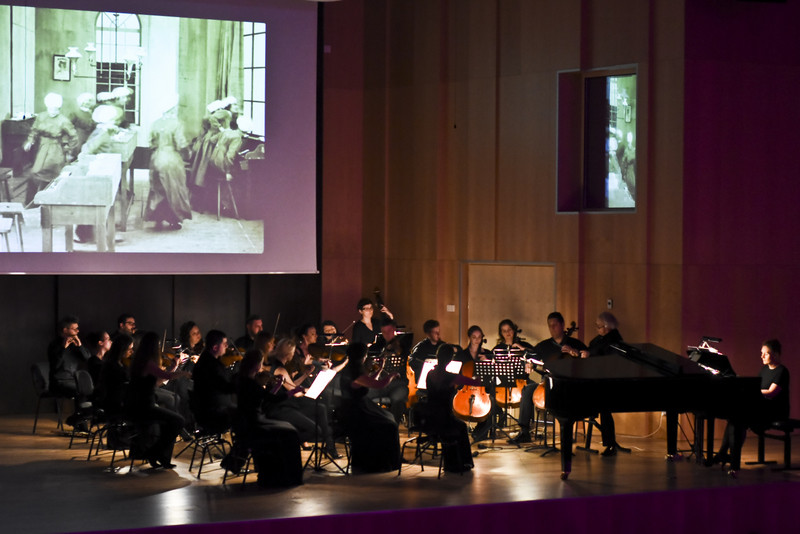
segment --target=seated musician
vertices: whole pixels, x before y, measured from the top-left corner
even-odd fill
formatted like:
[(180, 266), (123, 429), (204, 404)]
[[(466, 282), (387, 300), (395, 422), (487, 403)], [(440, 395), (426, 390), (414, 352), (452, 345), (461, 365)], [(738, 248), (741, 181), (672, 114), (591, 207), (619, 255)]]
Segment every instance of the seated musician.
[(274, 350), (276, 341), (275, 336), (268, 332), (264, 330), (255, 335), (252, 348), (259, 350), (266, 359), (273, 350)]
[[(75, 397), (78, 391), (75, 374), (78, 370), (86, 367), (89, 356), (89, 352), (83, 345), (79, 337), (79, 319), (74, 316), (65, 316), (58, 322), (58, 337), (48, 345), (47, 352), (49, 367), (49, 390), (55, 394), (67, 397)], [(76, 405), (87, 399), (76, 399)]]
[(243, 445), (251, 449), (260, 487), (294, 486), (302, 483), (303, 469), (300, 450), (300, 439), (297, 431), (290, 423), (268, 418), (263, 407), (271, 403), (269, 397), (274, 395), (273, 388), (279, 384), (271, 373), (262, 370), (263, 354), (254, 348), (246, 352), (241, 362), (236, 381), (237, 403), (237, 415), (234, 428), (236, 430), (237, 446)]
[[(533, 353), (543, 362), (565, 356), (579, 356), (580, 351), (587, 348), (581, 341), (568, 336), (565, 330), (565, 323), (561, 313), (554, 311), (547, 316), (547, 324), (551, 337), (538, 343), (533, 349)], [(531, 442), (530, 423), (534, 414), (533, 394), (538, 384), (534, 381), (530, 381), (522, 390), (519, 421), (520, 433), (508, 442), (516, 444)], [(526, 363), (526, 370), (533, 371), (532, 365)]]
[[(469, 437), (466, 423), (456, 418), (453, 413), (453, 397), (456, 392), (455, 386), (462, 385), (482, 386), (482, 382), (478, 379), (468, 377), (446, 371), (446, 367), (453, 359), (455, 351), (444, 348), (437, 355), (437, 364), (428, 374), (426, 378), (427, 386), (427, 400), (424, 405), (423, 431), (433, 433), (443, 438), (444, 470), (451, 472), (462, 472), (472, 469), (474, 465), (472, 459)], [(452, 347), (458, 351), (458, 347)]]
[(445, 344), (441, 339), (440, 328), (440, 323), (434, 319), (429, 319), (423, 324), (423, 328), (426, 338), (415, 345), (411, 352), (409, 363), (415, 374), (415, 379), (418, 383), (424, 363), (426, 359), (435, 359), (438, 348)]
[(204, 344), (201, 329), (194, 321), (186, 321), (180, 326), (179, 333), (179, 340), (182, 352), (189, 357), (183, 364), (182, 369), (191, 372), (204, 348)]
[(191, 407), (195, 418), (200, 425), (211, 431), (224, 431), (230, 428), (233, 411), (235, 407), (235, 386), (229, 372), (219, 358), (226, 353), (228, 346), (227, 336), (219, 330), (210, 330), (206, 336), (205, 349), (199, 358), (192, 372), (193, 388)]
[(122, 313), (117, 319), (117, 331), (113, 334), (112, 339), (121, 334), (125, 334), (129, 336), (134, 337), (136, 330), (136, 321), (134, 316), (129, 313)]
[[(586, 350), (579, 351), (580, 358), (585, 358), (589, 357), (607, 355), (612, 353), (611, 345), (622, 341), (622, 337), (617, 328), (618, 324), (616, 317), (608, 311), (599, 314), (595, 322), (598, 335), (591, 340)], [(602, 439), (605, 449), (601, 454), (606, 457), (611, 456), (615, 456), (621, 447), (616, 443), (615, 424), (612, 414), (608, 412), (604, 412), (600, 414), (601, 420), (601, 429)]]
[[(391, 319), (382, 324), (378, 341), (369, 349), (373, 356), (388, 365), (391, 359), (403, 358), (401, 366), (405, 370), (405, 350), (401, 343), (401, 337), (396, 335), (397, 322)], [(397, 379), (390, 382), (386, 387), (378, 389), (369, 389), (368, 398), (375, 399), (389, 399), (389, 409), (399, 424), (405, 411), (409, 393), (408, 382), (406, 375), (397, 370), (400, 375)]]
[(269, 356), (268, 363), (271, 373), (283, 380), (283, 390), (266, 412), (268, 417), (288, 422), (296, 428), (302, 441), (306, 443), (320, 441), (326, 454), (336, 460), (341, 457), (336, 448), (328, 416), (328, 407), (322, 402), (318, 402), (305, 396), (306, 387), (303, 383), (311, 377), (315, 367), (308, 360), (304, 360), (301, 366), (293, 367), (291, 362), (296, 352), (296, 342), (290, 338), (284, 338), (277, 343), (275, 348)]
[[(461, 349), (458, 359), (463, 362), (475, 362), (488, 361), (493, 359), (493, 353), (482, 346), (487, 342), (481, 327), (473, 324), (468, 330), (469, 345), (465, 348)], [(492, 425), (496, 419), (501, 414), (501, 410), (495, 398), (494, 391), (494, 384), (491, 384), (489, 378), (485, 378), (486, 383), (481, 382), (479, 378), (473, 375), (471, 378), (475, 378), (479, 380), (479, 385), (484, 385), (490, 394), (491, 410), (489, 417), (483, 421), (477, 423), (472, 433), (473, 440), (477, 442), (488, 439)]]
[(323, 344), (329, 344), (343, 342), (347, 342), (343, 335), (339, 333), (336, 323), (331, 320), (324, 320), (321, 324), (322, 338)]
[(251, 348), (256, 335), (263, 330), (263, 320), (258, 314), (252, 314), (247, 317), (245, 327), (245, 335), (236, 339), (235, 342), (235, 346), (240, 350), (247, 350)]
[(124, 405), (127, 385), (129, 380), (127, 367), (123, 364), (123, 360), (129, 360), (134, 352), (134, 345), (133, 338), (126, 334), (120, 334), (115, 338), (103, 359), (100, 375), (95, 390), (95, 404), (98, 408), (102, 409), (107, 417), (111, 417), (122, 414)]
[(399, 469), (401, 462), (398, 425), (393, 415), (366, 397), (369, 388), (382, 388), (397, 378), (397, 374), (376, 378), (366, 368), (367, 346), (360, 343), (351, 343), (347, 348), (348, 364), (342, 372), (342, 384), (343, 401), (341, 410), (344, 427), (351, 441), (351, 465), (354, 472), (385, 472)]
[[(376, 306), (370, 299), (362, 298), (357, 302), (357, 309), (361, 317), (353, 326), (352, 342), (357, 343), (362, 343), (369, 346), (375, 343), (380, 332), (381, 321), (381, 317), (374, 317)], [(383, 317), (393, 320), (393, 315), (384, 305), (379, 310)]]
[(147, 459), (154, 468), (160, 467), (171, 469), (175, 467), (171, 462), (174, 444), (177, 436), (185, 424), (182, 416), (158, 403), (156, 395), (157, 385), (160, 381), (172, 379), (188, 375), (185, 371), (177, 370), (178, 360), (174, 360), (170, 368), (162, 369), (158, 335), (153, 332), (146, 332), (134, 354), (130, 370), (130, 382), (126, 397), (125, 409), (129, 415), (139, 422), (158, 425), (158, 434), (140, 442), (138, 451), (132, 451), (135, 457)]
[(91, 376), (94, 386), (98, 384), (103, 363), (103, 358), (111, 346), (111, 338), (107, 332), (102, 331), (100, 332), (91, 332), (86, 339), (86, 343), (90, 356), (87, 362), (87, 369)]
[[(743, 424), (733, 424), (729, 422), (726, 426), (719, 452), (713, 458), (712, 463), (731, 463), (732, 472), (738, 471), (740, 465), (735, 465), (740, 456), (741, 448), (745, 438), (747, 425), (756, 432), (762, 432), (767, 429), (772, 422), (789, 419), (790, 409), (789, 384), (790, 380), (788, 369), (781, 363), (782, 344), (776, 339), (769, 339), (762, 344), (760, 357), (763, 364), (758, 375), (761, 381), (760, 388), (761, 395), (760, 402), (754, 407), (751, 418)], [(733, 450), (735, 446), (739, 450)]]

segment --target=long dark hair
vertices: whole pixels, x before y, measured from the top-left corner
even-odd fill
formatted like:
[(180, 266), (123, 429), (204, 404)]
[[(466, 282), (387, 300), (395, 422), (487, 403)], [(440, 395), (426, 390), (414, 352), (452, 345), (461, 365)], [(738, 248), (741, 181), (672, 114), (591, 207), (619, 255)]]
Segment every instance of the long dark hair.
[(157, 364), (160, 363), (159, 358), (159, 337), (157, 333), (153, 332), (146, 332), (142, 338), (134, 354), (131, 369), (131, 376), (142, 376), (149, 360)]
[(129, 334), (119, 333), (114, 339), (110, 348), (103, 359), (107, 363), (120, 365), (121, 361), (127, 350), (133, 343), (133, 339)]

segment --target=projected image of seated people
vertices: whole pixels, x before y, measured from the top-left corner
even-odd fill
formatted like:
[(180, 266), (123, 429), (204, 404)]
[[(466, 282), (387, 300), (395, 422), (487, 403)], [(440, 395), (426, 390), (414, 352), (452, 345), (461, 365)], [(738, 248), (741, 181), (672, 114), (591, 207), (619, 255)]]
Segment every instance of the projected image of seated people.
[[(146, 254), (220, 254), (283, 256), (270, 248), (277, 239), (296, 244), (298, 235), (264, 236), (271, 221), (287, 215), (271, 208), (288, 195), (300, 196), (315, 185), (314, 136), (308, 146), (295, 146), (297, 154), (283, 152), (272, 161), (266, 146), (272, 136), (288, 135), (296, 145), (296, 135), (285, 130), (268, 131), (268, 78), (272, 73), (266, 59), (270, 21), (244, 21), (0, 5), (0, 27), (10, 28), (3, 47), (12, 51), (11, 61), (0, 64), (0, 97), (2, 132), (2, 166), (12, 170), (9, 201), (20, 203), (24, 213), (24, 249), (10, 252), (104, 252)], [(274, 190), (276, 180), (282, 180), (294, 189)], [(292, 157), (302, 162), (298, 168), (279, 159)], [(294, 271), (277, 265), (267, 267), (266, 271)], [(113, 266), (99, 271), (116, 272)]]

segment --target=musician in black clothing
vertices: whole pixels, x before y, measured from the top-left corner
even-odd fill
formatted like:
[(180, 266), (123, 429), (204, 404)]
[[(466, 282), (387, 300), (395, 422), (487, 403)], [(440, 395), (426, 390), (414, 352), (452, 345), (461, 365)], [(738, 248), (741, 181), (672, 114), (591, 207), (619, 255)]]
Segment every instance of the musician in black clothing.
[(297, 431), (290, 423), (268, 418), (265, 412), (265, 405), (273, 404), (274, 390), (279, 384), (271, 373), (262, 371), (263, 353), (256, 348), (245, 352), (236, 381), (237, 389), (237, 415), (234, 426), (238, 448), (247, 447), (251, 448), (258, 476), (258, 483), (262, 486), (292, 486), (302, 484), (303, 468), (300, 455), (300, 439)]
[(256, 335), (263, 330), (263, 320), (258, 314), (252, 314), (247, 317), (245, 326), (246, 332), (244, 336), (240, 337), (235, 340), (235, 346), (240, 350), (248, 350), (252, 347)]
[(446, 343), (441, 340), (440, 327), (440, 323), (434, 319), (428, 319), (423, 325), (423, 330), (427, 338), (421, 341), (412, 349), (409, 364), (414, 372), (416, 380), (418, 383), (424, 363), (426, 359), (435, 359), (439, 348)]
[[(381, 389), (370, 389), (366, 397), (372, 399), (389, 399), (389, 409), (399, 424), (405, 411), (409, 393), (408, 380), (404, 372), (401, 372), (399, 377)], [(370, 354), (388, 364), (390, 359), (407, 356), (406, 350), (401, 343), (401, 337), (396, 334), (397, 323), (392, 319), (383, 322), (377, 342), (370, 349)], [(405, 364), (401, 369), (405, 371)]]
[[(579, 351), (587, 349), (585, 345), (579, 340), (569, 337), (566, 332), (564, 320), (561, 313), (554, 311), (548, 315), (547, 320), (548, 327), (551, 337), (540, 342), (532, 349), (535, 357), (543, 362), (562, 357), (579, 356)], [(522, 390), (521, 397), (519, 422), (520, 434), (508, 441), (513, 444), (527, 443), (531, 441), (530, 428), (530, 422), (534, 414), (533, 395), (538, 383), (530, 381)], [(526, 370), (533, 370), (532, 367), (526, 366)]]
[(49, 367), (49, 390), (58, 395), (74, 398), (78, 391), (75, 373), (80, 369), (85, 368), (90, 355), (88, 350), (84, 347), (78, 335), (79, 329), (78, 318), (73, 316), (66, 316), (59, 321), (58, 328), (58, 337), (48, 345), (47, 352)]
[[(739, 468), (738, 462), (748, 426), (757, 432), (763, 432), (772, 422), (787, 419), (790, 413), (789, 383), (790, 379), (788, 370), (781, 362), (781, 343), (776, 339), (771, 339), (764, 342), (761, 349), (761, 360), (763, 365), (759, 372), (761, 393), (761, 402), (757, 403), (748, 421), (741, 421), (729, 422), (726, 426), (719, 452), (713, 458), (712, 463), (731, 463), (731, 472), (735, 473)], [(727, 454), (730, 447), (732, 454)]]
[(199, 358), (192, 372), (193, 386), (191, 405), (192, 411), (198, 423), (209, 430), (216, 431), (225, 431), (231, 426), (233, 411), (235, 407), (235, 385), (230, 374), (219, 358), (224, 355), (228, 347), (228, 340), (226, 335), (218, 330), (210, 330), (206, 336), (205, 349)]
[[(578, 352), (581, 358), (607, 355), (612, 353), (611, 345), (622, 341), (622, 337), (617, 328), (618, 324), (616, 317), (609, 312), (601, 312), (594, 323), (599, 335), (591, 340), (587, 349)], [(604, 456), (615, 456), (620, 448), (616, 442), (615, 425), (613, 417), (610, 412), (604, 412), (600, 414), (602, 439), (605, 449), (601, 454)]]

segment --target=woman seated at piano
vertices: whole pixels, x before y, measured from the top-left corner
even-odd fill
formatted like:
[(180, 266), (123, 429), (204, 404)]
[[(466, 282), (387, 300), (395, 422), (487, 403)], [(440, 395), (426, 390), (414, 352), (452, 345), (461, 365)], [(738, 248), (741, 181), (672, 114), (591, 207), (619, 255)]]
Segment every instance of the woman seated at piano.
[[(606, 311), (599, 314), (595, 322), (598, 335), (591, 340), (586, 350), (580, 350), (580, 358), (609, 355), (613, 353), (612, 345), (622, 341), (622, 337), (618, 329), (618, 321), (612, 313)], [(605, 448), (601, 456), (615, 456), (619, 450), (628, 451), (628, 449), (623, 448), (616, 442), (615, 425), (612, 414), (608, 412), (600, 413), (602, 441)]]
[(772, 422), (787, 419), (790, 413), (789, 380), (789, 371), (781, 362), (782, 345), (778, 339), (769, 339), (762, 344), (760, 357), (763, 364), (758, 375), (761, 381), (760, 388), (761, 398), (753, 410), (751, 419), (744, 424), (727, 424), (719, 452), (713, 458), (712, 463), (731, 463), (732, 473), (739, 469), (739, 459), (748, 426), (756, 432), (762, 432), (767, 429)]

